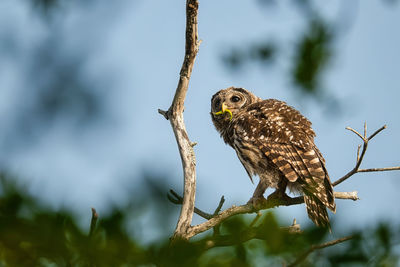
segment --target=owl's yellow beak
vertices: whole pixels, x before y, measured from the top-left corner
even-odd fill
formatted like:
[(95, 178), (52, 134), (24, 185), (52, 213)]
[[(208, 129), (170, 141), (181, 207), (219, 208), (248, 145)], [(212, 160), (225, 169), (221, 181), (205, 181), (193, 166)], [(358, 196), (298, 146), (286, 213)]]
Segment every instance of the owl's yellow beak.
[(228, 109), (226, 104), (224, 103), (222, 103), (222, 107), (221, 111), (219, 111), (213, 114), (218, 115), (220, 115), (225, 113), (229, 113), (230, 115), (230, 120), (232, 120), (233, 114), (232, 116), (232, 112)]

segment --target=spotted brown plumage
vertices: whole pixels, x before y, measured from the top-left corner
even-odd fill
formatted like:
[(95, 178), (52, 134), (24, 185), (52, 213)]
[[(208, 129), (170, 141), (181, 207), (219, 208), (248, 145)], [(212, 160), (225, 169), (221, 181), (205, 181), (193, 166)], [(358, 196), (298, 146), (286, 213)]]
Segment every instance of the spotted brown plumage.
[(322, 155), (314, 143), (315, 134), (311, 126), (311, 122), (303, 116), (299, 112), (282, 101), (271, 99), (263, 100), (242, 88), (232, 87), (218, 91), (211, 99), (211, 113), (212, 121), (226, 143), (235, 149), (238, 157), (253, 182), (253, 176), (258, 175), (260, 180), (254, 193), (249, 202), (255, 203), (263, 198), (264, 191), (269, 187), (276, 188), (274, 196), (287, 197), (285, 191), (287, 186), (293, 191), (302, 193), (310, 219), (318, 226), (329, 226), (329, 219), (326, 207), (335, 212), (336, 208), (332, 187), (328, 173), (325, 167), (325, 161)]

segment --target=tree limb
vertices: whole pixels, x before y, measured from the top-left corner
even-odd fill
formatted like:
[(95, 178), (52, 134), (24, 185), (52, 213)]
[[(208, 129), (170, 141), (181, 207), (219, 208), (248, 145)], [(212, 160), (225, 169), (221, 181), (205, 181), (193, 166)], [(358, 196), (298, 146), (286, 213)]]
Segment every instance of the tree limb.
[(198, 7), (198, 0), (187, 0), (186, 7), (186, 24), (185, 47), (185, 54), (180, 73), (179, 80), (172, 103), (168, 111), (158, 110), (159, 113), (169, 120), (175, 136), (177, 143), (182, 163), (184, 178), (184, 196), (180, 214), (175, 231), (171, 240), (180, 239), (187, 239), (186, 233), (191, 223), (194, 209), (196, 181), (195, 157), (192, 144), (193, 144), (189, 139), (184, 122), (183, 114), (184, 108), (184, 103), (193, 67), (200, 43), (198, 40), (198, 27), (197, 23)]

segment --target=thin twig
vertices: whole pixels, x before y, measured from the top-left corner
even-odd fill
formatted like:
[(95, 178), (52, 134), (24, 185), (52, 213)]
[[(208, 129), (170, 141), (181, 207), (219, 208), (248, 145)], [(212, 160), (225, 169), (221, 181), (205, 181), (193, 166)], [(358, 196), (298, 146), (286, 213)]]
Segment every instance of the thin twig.
[(158, 113), (164, 116), (164, 118), (168, 120), (169, 118), (168, 111), (163, 111), (165, 110), (158, 109)]
[(95, 209), (96, 208), (91, 208), (92, 214), (90, 226), (89, 237), (93, 237), (92, 236), (96, 227), (97, 222), (98, 218), (98, 214)]
[[(182, 205), (183, 201), (183, 198), (173, 190), (171, 189), (169, 193), (167, 196), (168, 200), (173, 203), (178, 205)], [(205, 212), (195, 207), (194, 210), (195, 213), (204, 218), (208, 220), (209, 219), (213, 217), (213, 215)]]
[(302, 254), (292, 263), (286, 266), (290, 267), (298, 265), (300, 263), (305, 260), (308, 255), (316, 250), (322, 249), (327, 247), (335, 245), (349, 240), (355, 237), (353, 236), (349, 236), (341, 238), (331, 241), (318, 245), (313, 245), (306, 251)]
[(385, 125), (383, 126), (377, 130), (370, 136), (369, 135), (368, 140), (371, 140), (373, 138), (379, 133), (383, 130), (387, 128), (387, 125)]
[(224, 196), (222, 196), (218, 205), (213, 214), (213, 216), (215, 216), (220, 212), (223, 205), (225, 201), (225, 200)]
[(296, 219), (294, 219), (292, 225), (287, 227), (282, 228), (286, 230), (290, 233), (300, 233), (302, 232), (300, 228), (300, 224), (297, 223)]
[(350, 127), (346, 127), (345, 129), (349, 130), (356, 134), (357, 135), (363, 140), (365, 141), (366, 139), (358, 132), (352, 128)]
[(367, 124), (368, 123), (364, 122), (364, 139), (367, 139)]
[[(214, 217), (220, 213), (218, 212), (220, 212), (223, 205), (225, 201), (225, 200), (224, 196), (222, 196), (219, 203), (212, 216), (213, 217)], [(220, 235), (220, 225), (217, 225), (213, 227), (213, 236), (217, 236)]]

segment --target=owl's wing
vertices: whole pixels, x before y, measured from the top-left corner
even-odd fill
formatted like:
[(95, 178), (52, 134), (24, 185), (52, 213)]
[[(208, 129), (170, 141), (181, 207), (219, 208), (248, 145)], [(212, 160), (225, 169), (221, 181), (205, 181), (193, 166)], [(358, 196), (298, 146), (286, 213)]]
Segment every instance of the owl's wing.
[(332, 189), (328, 174), (325, 168), (325, 163), (321, 154), (314, 144), (314, 138), (315, 134), (311, 127), (311, 123), (296, 110), (287, 105), (281, 101), (269, 99), (250, 105), (245, 111), (240, 113), (235, 120), (236, 122), (235, 134), (241, 139), (251, 143), (262, 151), (272, 165), (279, 169), (288, 180), (292, 182), (296, 181), (302, 186), (303, 190), (314, 195), (325, 205), (334, 211), (335, 207)]

